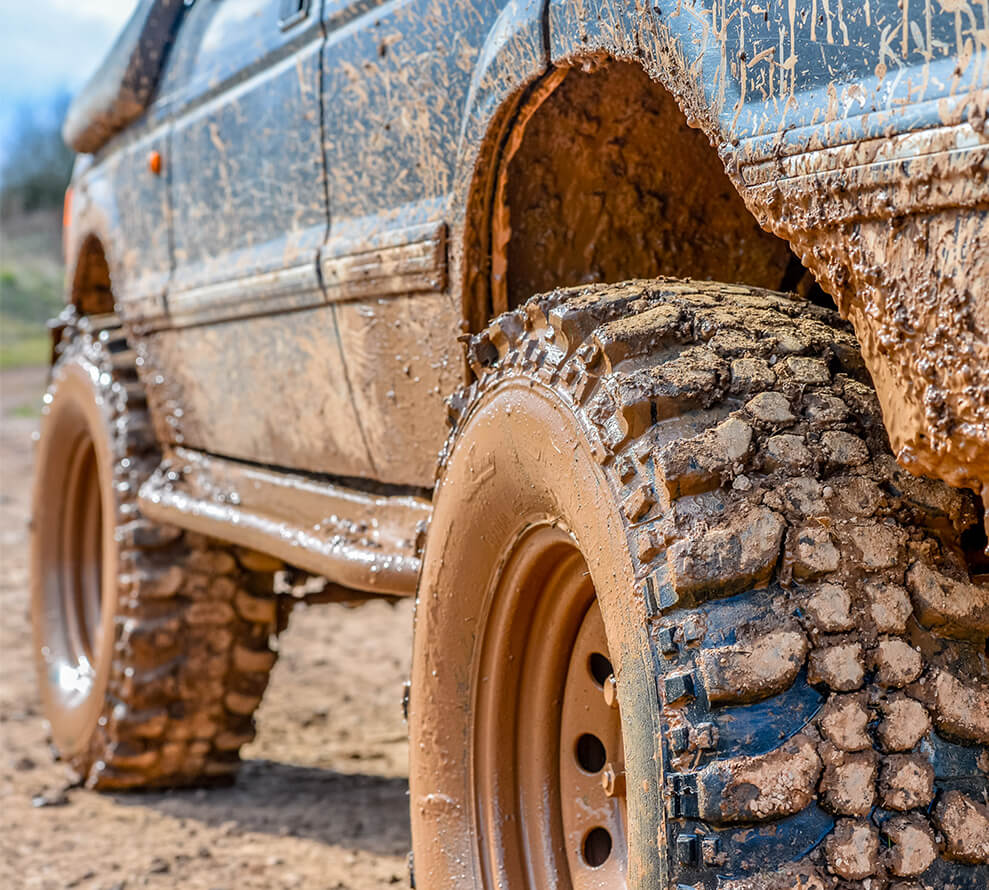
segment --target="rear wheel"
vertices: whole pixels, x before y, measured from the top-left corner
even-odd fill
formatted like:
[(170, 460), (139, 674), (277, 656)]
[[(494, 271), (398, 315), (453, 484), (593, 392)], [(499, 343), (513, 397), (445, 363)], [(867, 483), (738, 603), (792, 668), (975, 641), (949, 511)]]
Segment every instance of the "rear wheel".
[(732, 286), (660, 281), (560, 290), (499, 318), (470, 345), (477, 382), (454, 398), (455, 428), (443, 455), (419, 587), (410, 704), (412, 824), (417, 886), (526, 890), (538, 888), (854, 888), (985, 887), (989, 872), (987, 789), (989, 594), (966, 569), (964, 533), (978, 520), (972, 497), (899, 471), (889, 454), (880, 416), (853, 338), (831, 314), (768, 292)]
[(86, 319), (70, 336), (55, 366), (45, 401), (37, 454), (32, 529), (32, 613), (39, 683), (55, 749), (89, 785), (104, 788), (175, 785), (230, 779), (237, 768), (239, 747), (253, 737), (253, 717), (275, 658), (268, 641), (278, 630), (277, 602), (272, 592), (277, 561), (144, 519), (137, 505), (138, 488), (160, 461), (133, 355), (113, 318), (92, 329)]

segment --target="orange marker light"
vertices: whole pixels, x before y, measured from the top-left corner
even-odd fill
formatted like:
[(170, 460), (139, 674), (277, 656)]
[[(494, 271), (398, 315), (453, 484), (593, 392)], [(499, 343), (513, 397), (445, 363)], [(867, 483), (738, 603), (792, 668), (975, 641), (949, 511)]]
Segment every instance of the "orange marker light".
[(68, 237), (69, 227), (71, 223), (72, 215), (72, 205), (73, 191), (70, 185), (66, 190), (64, 197), (62, 223), (62, 237), (63, 259), (67, 260)]
[(152, 173), (157, 176), (160, 175), (162, 167), (162, 161), (161, 154), (157, 151), (152, 151), (149, 156), (149, 168)]

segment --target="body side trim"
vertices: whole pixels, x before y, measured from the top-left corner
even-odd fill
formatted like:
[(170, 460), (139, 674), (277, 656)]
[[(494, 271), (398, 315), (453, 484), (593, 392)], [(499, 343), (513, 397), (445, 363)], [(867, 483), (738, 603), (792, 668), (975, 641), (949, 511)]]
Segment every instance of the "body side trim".
[(213, 323), (262, 314), (271, 314), (322, 305), (324, 298), (320, 286), (317, 268), (313, 261), (299, 265), (170, 293), (167, 299), (169, 317), (147, 318), (143, 326), (146, 330), (185, 327), (198, 324)]
[(330, 241), (325, 248), (321, 264), (323, 281), (328, 300), (336, 302), (350, 299), (383, 297), (423, 292), (443, 291), (446, 286), (446, 223), (440, 222), (398, 230), (393, 230), (378, 238)]
[(879, 139), (853, 145), (822, 149), (743, 168), (740, 179), (757, 209), (774, 205), (774, 196), (786, 196), (788, 228), (825, 229), (841, 224), (863, 220), (881, 220), (907, 214), (914, 215), (958, 208), (985, 206), (989, 201), (989, 183), (983, 173), (989, 166), (989, 142), (981, 141), (967, 123), (956, 126), (917, 132), (890, 139)]

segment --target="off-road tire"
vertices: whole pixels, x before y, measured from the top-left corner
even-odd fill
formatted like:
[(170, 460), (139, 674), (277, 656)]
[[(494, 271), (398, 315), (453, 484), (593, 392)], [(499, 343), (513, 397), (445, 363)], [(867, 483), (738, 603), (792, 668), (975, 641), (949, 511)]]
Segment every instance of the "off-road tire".
[[(55, 749), (88, 786), (104, 789), (176, 786), (231, 780), (239, 763), (239, 748), (254, 737), (254, 716), (276, 657), (269, 643), (278, 629), (279, 617), (272, 584), (279, 561), (143, 518), (137, 503), (138, 490), (160, 459), (134, 354), (114, 318), (83, 319), (65, 333), (45, 399), (37, 457), (32, 529), (32, 610), (39, 681)], [(72, 632), (68, 613), (79, 572), (68, 565), (63, 539), (96, 534), (93, 563), (100, 566), (102, 610), (91, 633), (94, 650), (89, 668), (65, 648)], [(66, 479), (66, 441), (88, 437), (95, 455), (102, 520), (83, 523), (103, 527), (70, 529), (64, 517), (71, 508), (60, 480)], [(77, 690), (67, 689), (73, 676), (83, 679)]]
[[(786, 296), (745, 287), (661, 279), (557, 290), (495, 319), (468, 347), (476, 382), (450, 400), (453, 430), (442, 457), (418, 598), (410, 706), (413, 845), (419, 887), (487, 886), (471, 793), (472, 656), (484, 623), (484, 598), (503, 538), (530, 509), (546, 511), (575, 538), (590, 567), (615, 660), (628, 780), (628, 887), (720, 890), (984, 888), (989, 885), (989, 669), (989, 594), (983, 578), (972, 578), (964, 553), (978, 537), (977, 505), (972, 495), (903, 472), (891, 456), (878, 404), (852, 333), (834, 314)], [(501, 890), (529, 890), (524, 879)]]

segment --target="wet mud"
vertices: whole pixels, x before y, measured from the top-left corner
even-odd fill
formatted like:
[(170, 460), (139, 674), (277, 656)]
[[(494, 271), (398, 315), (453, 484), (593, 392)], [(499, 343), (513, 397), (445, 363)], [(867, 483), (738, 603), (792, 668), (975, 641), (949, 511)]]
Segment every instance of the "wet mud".
[(507, 269), (506, 306), (518, 306), (532, 295), (560, 286), (671, 275), (780, 288), (792, 255), (785, 243), (760, 229), (733, 188), (718, 157), (701, 131), (691, 128), (671, 95), (652, 81), (637, 65), (589, 59), (583, 68), (575, 66), (527, 120), (507, 163), (503, 198), (508, 212), (503, 231), (495, 233), (495, 245), (503, 241)]
[[(800, 231), (791, 223), (773, 225), (778, 234), (785, 234), (828, 292), (834, 295), (842, 313), (852, 321), (880, 398), (892, 448), (901, 464), (917, 474), (941, 478), (953, 485), (980, 491), (989, 474), (989, 386), (984, 369), (989, 365), (986, 284), (989, 279), (986, 209), (965, 207), (966, 190), (976, 191), (976, 185), (960, 177), (951, 181), (961, 207), (938, 213), (829, 224), (821, 218), (802, 220)], [(900, 189), (922, 188), (906, 174)]]
[[(811, 292), (809, 269), (853, 324), (878, 393), (894, 454), (910, 470), (978, 491), (989, 474), (987, 355), (986, 270), (985, 138), (972, 122), (945, 120), (945, 126), (917, 136), (874, 140), (745, 166), (744, 158), (726, 156), (734, 191), (704, 133), (691, 128), (670, 94), (648, 79), (638, 66), (597, 57), (574, 59), (562, 82), (525, 121), (525, 134), (509, 150), (504, 198), (507, 211), (493, 239), (495, 258), (504, 243), (504, 271), (493, 280), (494, 307), (518, 305), (532, 293), (556, 286), (662, 275), (682, 275)], [(752, 217), (792, 246), (799, 260), (752, 224)]]

